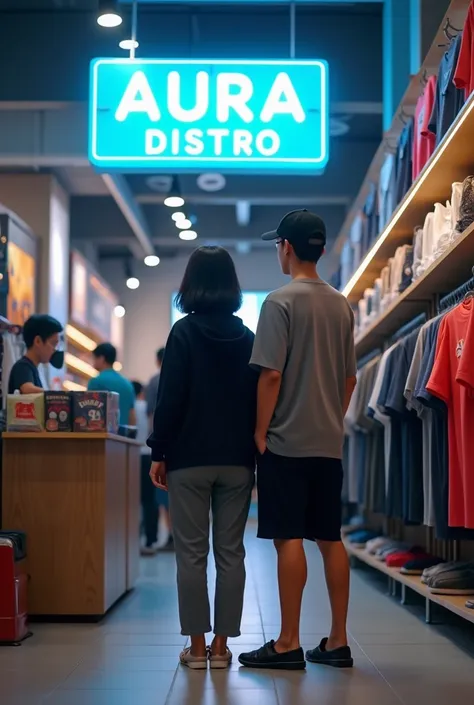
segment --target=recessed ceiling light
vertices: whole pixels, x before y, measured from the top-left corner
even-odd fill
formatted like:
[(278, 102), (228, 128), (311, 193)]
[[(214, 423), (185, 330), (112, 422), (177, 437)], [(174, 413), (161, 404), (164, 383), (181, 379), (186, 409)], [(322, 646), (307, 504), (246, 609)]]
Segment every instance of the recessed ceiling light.
[(138, 288), (140, 284), (139, 279), (135, 277), (129, 277), (126, 282), (126, 285), (128, 288), (133, 290)]
[(181, 196), (169, 196), (165, 198), (164, 203), (167, 207), (176, 208), (178, 208), (184, 205), (185, 201), (184, 200)]
[(135, 49), (139, 47), (139, 43), (137, 40), (129, 39), (125, 39), (119, 42), (119, 46), (121, 49), (131, 51), (129, 50)]
[(154, 255), (149, 255), (144, 258), (144, 264), (149, 267), (153, 267), (158, 266), (160, 262), (160, 258), (158, 256)]
[(190, 219), (185, 218), (180, 220), (175, 223), (177, 228), (181, 230), (186, 230), (192, 227), (192, 223)]
[(186, 218), (185, 214), (183, 212), (177, 211), (171, 215), (172, 220), (175, 222), (177, 222)]
[(197, 239), (198, 236), (196, 231), (190, 230), (183, 230), (183, 231), (179, 233), (179, 238), (184, 241), (191, 241)]
[(122, 18), (119, 12), (118, 7), (117, 0), (99, 0), (99, 12), (97, 18), (97, 23), (101, 26), (107, 28), (113, 28), (119, 26), (122, 22)]
[(124, 317), (126, 312), (125, 308), (121, 305), (117, 305), (114, 309), (114, 313), (117, 318), (122, 318)]

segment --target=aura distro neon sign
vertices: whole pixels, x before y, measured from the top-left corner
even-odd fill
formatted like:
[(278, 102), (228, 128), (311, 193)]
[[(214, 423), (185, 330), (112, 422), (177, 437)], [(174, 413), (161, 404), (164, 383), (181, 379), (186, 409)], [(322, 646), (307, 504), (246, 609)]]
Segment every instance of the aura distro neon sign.
[(200, 171), (213, 168), (223, 171), (286, 172), (314, 173), (323, 170), (328, 160), (328, 67), (324, 61), (168, 60), (95, 59), (91, 64), (90, 97), (89, 160), (97, 167), (106, 170), (144, 170)]

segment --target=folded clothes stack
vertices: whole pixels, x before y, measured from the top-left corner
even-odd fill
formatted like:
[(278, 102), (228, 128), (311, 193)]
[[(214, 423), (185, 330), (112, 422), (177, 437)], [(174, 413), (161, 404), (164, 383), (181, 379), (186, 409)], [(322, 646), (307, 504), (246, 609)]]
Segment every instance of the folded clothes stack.
[(470, 595), (474, 594), (474, 563), (470, 562), (450, 562), (440, 564), (424, 570), (422, 576), (422, 581), (429, 589), (430, 593), (444, 595)]

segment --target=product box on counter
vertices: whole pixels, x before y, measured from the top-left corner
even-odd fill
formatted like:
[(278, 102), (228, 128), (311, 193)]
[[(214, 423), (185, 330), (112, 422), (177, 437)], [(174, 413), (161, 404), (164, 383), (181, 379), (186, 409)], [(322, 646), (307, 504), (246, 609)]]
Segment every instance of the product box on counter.
[(72, 392), (72, 406), (73, 428), (73, 432), (105, 432), (117, 434), (119, 425), (119, 395), (114, 392), (92, 391)]
[(7, 431), (16, 432), (39, 432), (44, 431), (45, 425), (45, 400), (43, 392), (34, 394), (19, 394), (7, 395)]
[(48, 391), (44, 391), (45, 421), (45, 430), (48, 432), (68, 432), (72, 430), (72, 400), (70, 392), (62, 391)]

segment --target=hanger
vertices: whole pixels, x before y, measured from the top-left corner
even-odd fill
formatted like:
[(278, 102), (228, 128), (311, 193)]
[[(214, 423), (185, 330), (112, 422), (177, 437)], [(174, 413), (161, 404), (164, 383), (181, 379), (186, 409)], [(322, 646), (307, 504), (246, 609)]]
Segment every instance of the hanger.
[[(474, 282), (471, 282), (469, 288), (466, 292), (463, 299), (463, 302), (465, 302), (469, 299), (474, 297)], [(474, 268), (473, 266), (472, 270), (473, 278), (474, 276)]]

